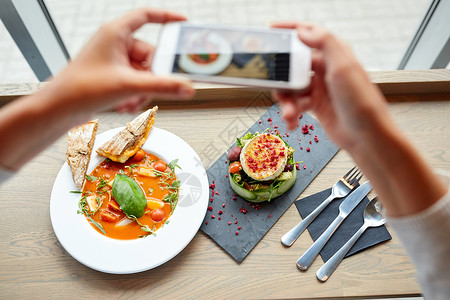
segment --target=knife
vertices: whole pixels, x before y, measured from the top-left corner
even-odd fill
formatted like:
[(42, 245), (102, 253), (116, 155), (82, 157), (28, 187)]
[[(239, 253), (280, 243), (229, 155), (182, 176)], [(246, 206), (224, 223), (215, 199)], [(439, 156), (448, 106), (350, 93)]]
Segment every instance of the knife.
[(298, 259), (296, 264), (298, 269), (305, 271), (307, 270), (319, 253), (332, 235), (342, 222), (351, 212), (364, 198), (370, 191), (372, 187), (369, 181), (368, 181), (361, 185), (353, 192), (340, 204), (339, 209), (339, 215), (335, 219), (323, 233), (303, 255)]

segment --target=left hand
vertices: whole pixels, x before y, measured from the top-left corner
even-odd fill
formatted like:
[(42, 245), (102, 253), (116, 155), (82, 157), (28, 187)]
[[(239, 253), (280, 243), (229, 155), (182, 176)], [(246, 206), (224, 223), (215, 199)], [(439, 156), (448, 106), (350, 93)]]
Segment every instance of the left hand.
[(171, 77), (162, 77), (156, 76), (150, 72), (152, 59), (154, 51), (154, 47), (133, 37), (133, 33), (146, 23), (162, 23), (187, 20), (184, 16), (167, 11), (151, 9), (141, 9), (130, 13), (115, 21), (102, 26), (77, 56), (61, 74), (54, 79), (53, 87), (63, 91), (68, 99), (65, 104), (71, 103), (75, 111), (92, 113), (103, 110), (114, 108), (122, 112), (135, 112), (149, 100), (155, 97), (166, 99), (186, 99), (192, 97), (194, 92), (189, 81)]

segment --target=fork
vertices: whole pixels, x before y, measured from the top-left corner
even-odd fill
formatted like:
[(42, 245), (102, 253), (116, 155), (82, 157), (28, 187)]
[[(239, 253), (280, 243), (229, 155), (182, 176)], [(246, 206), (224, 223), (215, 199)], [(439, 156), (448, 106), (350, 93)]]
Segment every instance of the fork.
[(331, 195), (327, 198), (312, 212), (299, 223), (288, 232), (281, 237), (281, 243), (286, 246), (291, 246), (312, 221), (318, 216), (327, 205), (335, 199), (340, 198), (347, 196), (350, 192), (359, 182), (363, 175), (361, 175), (361, 171), (355, 166), (350, 170), (339, 180), (333, 185)]

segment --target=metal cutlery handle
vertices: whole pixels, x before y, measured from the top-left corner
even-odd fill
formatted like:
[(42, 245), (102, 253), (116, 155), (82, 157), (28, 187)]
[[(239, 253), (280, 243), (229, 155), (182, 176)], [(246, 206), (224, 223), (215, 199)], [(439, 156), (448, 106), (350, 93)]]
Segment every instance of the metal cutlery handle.
[(368, 227), (365, 223), (359, 230), (337, 251), (316, 273), (317, 278), (321, 281), (326, 281), (331, 275), (335, 270), (344, 257), (352, 247), (355, 243)]
[(340, 224), (345, 218), (339, 214), (335, 219), (323, 233), (303, 255), (298, 259), (296, 264), (299, 269), (304, 271), (307, 270), (322, 249), (331, 236)]
[(299, 223), (288, 232), (281, 237), (281, 243), (286, 246), (291, 246), (301, 234), (307, 227), (322, 211), (334, 198), (334, 194), (332, 194), (326, 199), (313, 211)]

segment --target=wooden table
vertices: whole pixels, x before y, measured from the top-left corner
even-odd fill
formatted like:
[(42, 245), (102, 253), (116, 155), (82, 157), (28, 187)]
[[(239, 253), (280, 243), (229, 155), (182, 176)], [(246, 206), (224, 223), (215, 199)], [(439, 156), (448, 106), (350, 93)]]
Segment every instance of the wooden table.
[[(411, 296), (420, 294), (420, 289), (415, 279), (415, 271), (393, 231), (392, 240), (346, 259), (326, 283), (319, 283), (314, 274), (323, 263), (319, 257), (308, 272), (300, 272), (295, 265), (295, 261), (313, 242), (308, 234), (303, 234), (291, 248), (282, 247), (280, 237), (301, 219), (294, 205), (287, 211), (241, 264), (237, 263), (203, 233), (199, 231), (191, 242), (180, 254), (160, 267), (142, 273), (127, 275), (114, 275), (97, 272), (82, 265), (65, 252), (54, 235), (49, 216), (49, 201), (53, 183), (58, 172), (65, 160), (65, 139), (61, 138), (49, 148), (21, 170), (15, 177), (0, 188), (2, 211), (0, 239), (0, 298), (7, 299), (51, 298), (115, 299), (198, 298), (206, 299), (217, 298), (311, 298)], [(267, 93), (256, 93), (250, 99), (248, 94), (237, 94), (233, 97), (225, 96), (221, 102), (211, 96), (211, 101), (204, 101), (205, 93), (195, 101), (180, 106), (162, 105), (155, 126), (171, 131), (185, 140), (199, 153), (205, 165), (209, 165), (224, 152), (236, 135), (243, 133), (271, 103)], [(440, 94), (420, 93), (394, 93), (406, 88), (400, 84), (393, 90), (385, 91), (390, 101), (403, 101), (390, 104), (390, 110), (395, 120), (433, 167), (450, 170), (450, 101), (438, 101), (450, 99), (450, 90), (439, 90)], [(300, 197), (304, 197), (330, 187), (353, 163), (348, 154), (341, 150), (313, 181)], [(134, 116), (107, 112), (99, 115), (99, 132), (123, 125)], [(216, 141), (215, 146), (218, 150), (207, 152), (209, 141)], [(448, 72), (444, 79), (448, 84), (450, 77)]]

